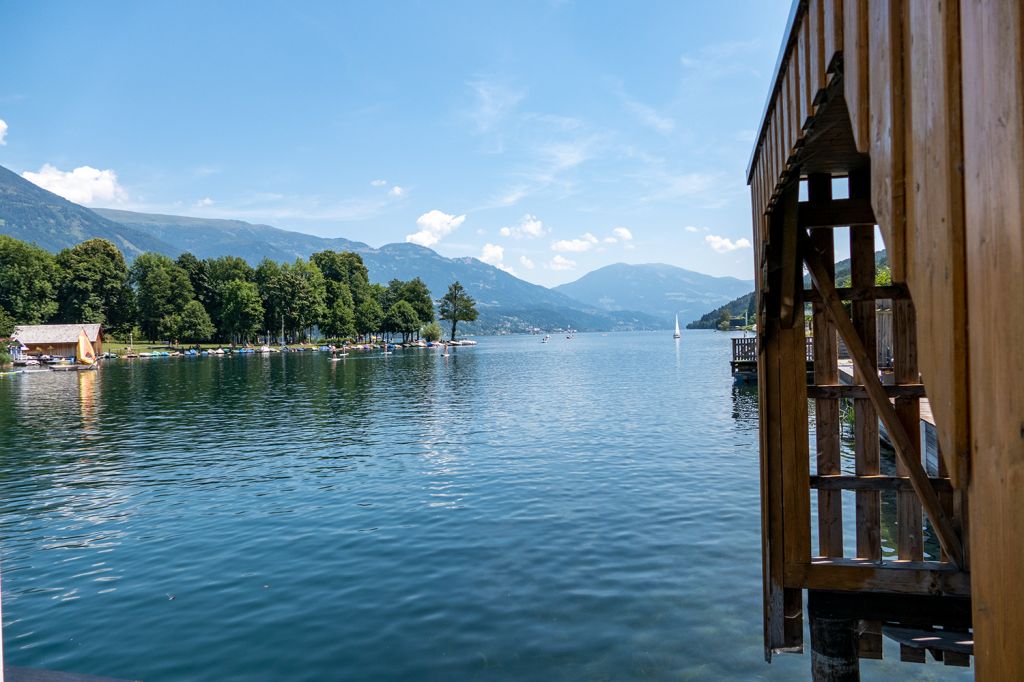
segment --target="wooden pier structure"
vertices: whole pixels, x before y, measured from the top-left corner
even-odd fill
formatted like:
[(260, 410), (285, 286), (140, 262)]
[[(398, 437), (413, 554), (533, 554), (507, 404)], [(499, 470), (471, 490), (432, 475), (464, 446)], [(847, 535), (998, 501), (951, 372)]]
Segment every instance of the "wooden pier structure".
[[(926, 653), (948, 665), (968, 665), (973, 654), (978, 680), (1024, 680), (1024, 353), (1005, 340), (1024, 337), (1024, 3), (1014, 0), (795, 0), (748, 170), (757, 272), (757, 367), (760, 399), (765, 648), (768, 661), (775, 652), (803, 652), (805, 600), (811, 638), (811, 668), (815, 679), (858, 679), (860, 658), (881, 658), (883, 635), (899, 642), (902, 660), (924, 662)], [(892, 383), (884, 386), (877, 372), (875, 302), (892, 299)], [(927, 395), (940, 453), (938, 470), (929, 476), (921, 462), (920, 400)], [(854, 461), (846, 466), (840, 458), (840, 398), (854, 403)], [(849, 236), (852, 286), (838, 290), (834, 278), (836, 227)], [(888, 251), (894, 284), (875, 286), (875, 225)], [(878, 424), (883, 424), (896, 451), (896, 475), (881, 475)], [(837, 366), (837, 332), (854, 363), (854, 385), (841, 384)], [(806, 381), (805, 311), (813, 316), (813, 382)], [(882, 525), (882, 498), (894, 500), (895, 524)]]

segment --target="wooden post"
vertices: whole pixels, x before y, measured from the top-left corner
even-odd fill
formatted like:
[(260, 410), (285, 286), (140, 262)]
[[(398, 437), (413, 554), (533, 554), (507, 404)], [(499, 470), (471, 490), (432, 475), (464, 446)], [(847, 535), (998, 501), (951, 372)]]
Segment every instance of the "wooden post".
[(856, 682), (860, 680), (858, 649), (858, 620), (848, 615), (831, 612), (813, 590), (808, 592), (808, 610), (810, 625), (812, 678), (816, 682)]
[[(914, 306), (912, 300), (893, 300), (893, 359), (894, 379), (896, 384), (917, 383), (919, 379), (917, 361), (916, 327)], [(900, 560), (923, 561), (922, 522), (921, 507), (916, 495), (908, 491), (897, 491), (897, 546), (898, 556)], [(916, 451), (911, 453), (919, 462), (921, 457), (920, 432), (920, 408), (918, 398), (897, 397), (895, 404), (896, 413), (911, 439), (911, 443)], [(907, 468), (901, 461), (897, 461), (897, 476), (908, 476)], [(944, 504), (947, 514), (952, 510)]]
[[(841, 473), (840, 446), (840, 416), (838, 399), (818, 399), (815, 403), (815, 434), (817, 475), (836, 475)], [(836, 330), (820, 300), (813, 303), (814, 382), (818, 385), (838, 385), (839, 380)], [(842, 492), (837, 490), (818, 490), (818, 531), (820, 555), (828, 557), (843, 557)], [(815, 249), (820, 253), (826, 270), (834, 276), (834, 243), (832, 230), (812, 230), (810, 238)], [(813, 174), (808, 177), (808, 200), (811, 205), (825, 204), (831, 201), (831, 176), (827, 174)]]
[[(855, 399), (855, 465), (857, 476), (880, 474), (880, 462), (878, 417), (869, 399)], [(881, 561), (880, 525), (880, 493), (872, 491), (858, 491), (856, 495), (857, 541), (857, 557)], [(874, 225), (855, 225), (850, 227), (851, 283), (853, 287), (874, 286), (875, 273), (874, 250)], [(877, 376), (876, 328), (875, 321), (875, 301), (852, 301), (852, 319), (854, 329), (869, 352), (870, 368), (854, 368), (854, 383), (864, 384), (866, 380), (864, 372)], [(851, 196), (855, 190), (855, 183), (851, 181)]]

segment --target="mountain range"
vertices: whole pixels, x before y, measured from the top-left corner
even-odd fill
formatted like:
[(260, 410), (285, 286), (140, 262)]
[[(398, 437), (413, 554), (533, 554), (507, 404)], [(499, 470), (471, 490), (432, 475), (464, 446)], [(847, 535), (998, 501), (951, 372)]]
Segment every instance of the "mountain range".
[(187, 250), (200, 258), (237, 255), (254, 264), (264, 258), (285, 262), (327, 249), (359, 252), (374, 283), (421, 276), (435, 297), (440, 297), (452, 281), (459, 280), (477, 301), (481, 318), (466, 331), (489, 332), (572, 327), (581, 330), (668, 328), (675, 313), (686, 320), (711, 306), (720, 305), (753, 286), (751, 281), (712, 277), (672, 266), (658, 264), (638, 265), (616, 264), (591, 272), (575, 282), (551, 289), (525, 281), (473, 257), (447, 258), (428, 248), (409, 243), (386, 244), (378, 248), (343, 238), (325, 238), (249, 222), (142, 213), (80, 206), (39, 187), (0, 166), (0, 232), (55, 252), (89, 238), (102, 237), (116, 244), (129, 260), (148, 250), (174, 257)]

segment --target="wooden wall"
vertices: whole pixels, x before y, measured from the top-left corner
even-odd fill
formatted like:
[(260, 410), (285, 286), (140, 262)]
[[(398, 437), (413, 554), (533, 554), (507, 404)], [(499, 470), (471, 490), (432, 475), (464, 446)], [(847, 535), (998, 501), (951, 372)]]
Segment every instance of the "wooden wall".
[(855, 151), (869, 156), (871, 204), (886, 245), (896, 282), (906, 282), (918, 320), (917, 364), (932, 407), (945, 469), (956, 489), (968, 493), (970, 526), (960, 528), (970, 556), (978, 679), (1024, 679), (1024, 352), (1019, 348), (1024, 331), (1024, 5), (1015, 0), (802, 0), (794, 3), (791, 25), (748, 174), (754, 209), (754, 228), (760, 300), (772, 297), (773, 280), (766, 274), (773, 235), (765, 215), (780, 201), (783, 189), (808, 168), (803, 158), (839, 174), (850, 153), (836, 151), (834, 167), (828, 169), (828, 147), (814, 137), (814, 120), (832, 83), (839, 78)]

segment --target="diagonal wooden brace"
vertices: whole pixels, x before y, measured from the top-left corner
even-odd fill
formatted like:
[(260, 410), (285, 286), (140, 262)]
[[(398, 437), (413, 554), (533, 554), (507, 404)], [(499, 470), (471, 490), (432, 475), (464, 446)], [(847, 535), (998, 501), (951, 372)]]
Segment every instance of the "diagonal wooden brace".
[(915, 457), (911, 439), (888, 398), (886, 391), (873, 368), (866, 350), (839, 298), (832, 278), (821, 261), (819, 254), (813, 249), (805, 231), (801, 230), (801, 249), (810, 277), (839, 333), (844, 340), (874, 408), (888, 431), (898, 457), (907, 470), (912, 486), (934, 527), (941, 545), (952, 564), (959, 568), (963, 566), (963, 554), (962, 543), (950, 521), (943, 510), (919, 458)]

